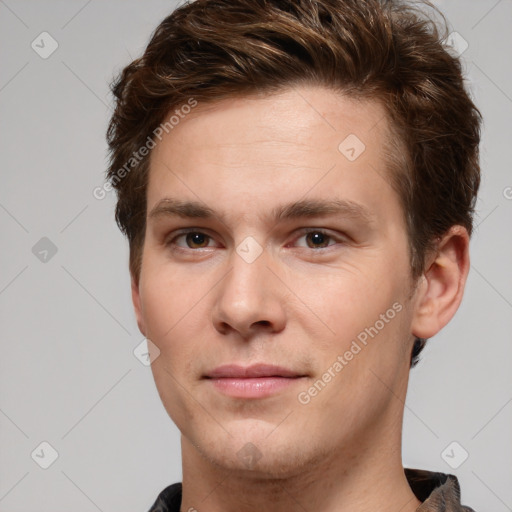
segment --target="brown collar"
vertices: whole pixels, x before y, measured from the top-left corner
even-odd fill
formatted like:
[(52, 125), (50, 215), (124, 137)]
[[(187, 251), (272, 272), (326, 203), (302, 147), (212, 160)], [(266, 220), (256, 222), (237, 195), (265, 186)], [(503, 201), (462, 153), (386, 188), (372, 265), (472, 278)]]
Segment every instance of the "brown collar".
[(415, 495), (422, 503), (418, 508), (416, 512), (475, 512), (474, 510), (461, 504), (460, 486), (457, 477), (453, 475), (437, 472), (415, 469), (404, 468), (405, 475), (411, 488)]

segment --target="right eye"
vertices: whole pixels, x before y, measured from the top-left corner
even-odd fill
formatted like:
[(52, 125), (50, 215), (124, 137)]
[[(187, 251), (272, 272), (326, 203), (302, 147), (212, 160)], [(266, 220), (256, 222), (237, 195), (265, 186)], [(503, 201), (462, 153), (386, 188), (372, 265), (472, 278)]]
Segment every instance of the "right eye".
[(199, 249), (211, 247), (213, 246), (208, 244), (214, 241), (212, 237), (202, 232), (198, 231), (188, 230), (190, 231), (183, 232), (177, 235), (170, 240), (165, 244), (168, 246), (175, 246), (179, 247), (183, 249)]

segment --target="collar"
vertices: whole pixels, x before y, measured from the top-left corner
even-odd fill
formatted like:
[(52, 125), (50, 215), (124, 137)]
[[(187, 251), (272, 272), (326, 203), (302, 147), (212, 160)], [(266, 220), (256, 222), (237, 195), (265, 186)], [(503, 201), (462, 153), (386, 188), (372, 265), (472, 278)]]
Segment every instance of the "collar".
[[(475, 512), (472, 508), (461, 505), (460, 496), (460, 488), (458, 480), (456, 476), (449, 474), (416, 469), (404, 468), (405, 475), (412, 490), (415, 495), (422, 503), (415, 512)], [(159, 495), (149, 512), (180, 512), (182, 493), (182, 483), (176, 483), (164, 489)]]
[(424, 470), (404, 468), (405, 475), (412, 490), (415, 495), (422, 503), (415, 512), (475, 512), (474, 510), (461, 504), (461, 499), (460, 486), (456, 476), (439, 472), (433, 472)]

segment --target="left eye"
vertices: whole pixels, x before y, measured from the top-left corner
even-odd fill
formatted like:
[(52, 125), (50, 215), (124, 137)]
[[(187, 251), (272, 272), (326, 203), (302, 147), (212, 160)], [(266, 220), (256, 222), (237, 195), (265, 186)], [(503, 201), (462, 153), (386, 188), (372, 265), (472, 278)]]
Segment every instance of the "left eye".
[(305, 239), (305, 244), (297, 243), (298, 246), (312, 248), (322, 248), (326, 247), (335, 243), (333, 237), (322, 231), (317, 230), (315, 231), (311, 231), (303, 234), (298, 240)]

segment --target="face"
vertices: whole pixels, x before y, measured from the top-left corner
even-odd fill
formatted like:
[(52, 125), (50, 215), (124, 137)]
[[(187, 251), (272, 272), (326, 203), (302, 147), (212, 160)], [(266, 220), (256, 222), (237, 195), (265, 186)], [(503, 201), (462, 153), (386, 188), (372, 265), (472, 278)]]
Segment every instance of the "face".
[(215, 465), (255, 474), (290, 475), (304, 467), (333, 456), (350, 458), (383, 442), (391, 429), (400, 429), (403, 404), (395, 395), (406, 395), (413, 311), (406, 227), (398, 197), (390, 185), (384, 153), (389, 128), (383, 107), (375, 101), (358, 102), (320, 87), (303, 87), (273, 95), (224, 100), (208, 106), (199, 105), (158, 142), (152, 153), (147, 198), (147, 225), (139, 283), (133, 285), (133, 297), (140, 330), (154, 344), (152, 370), (162, 402), (187, 444)]

